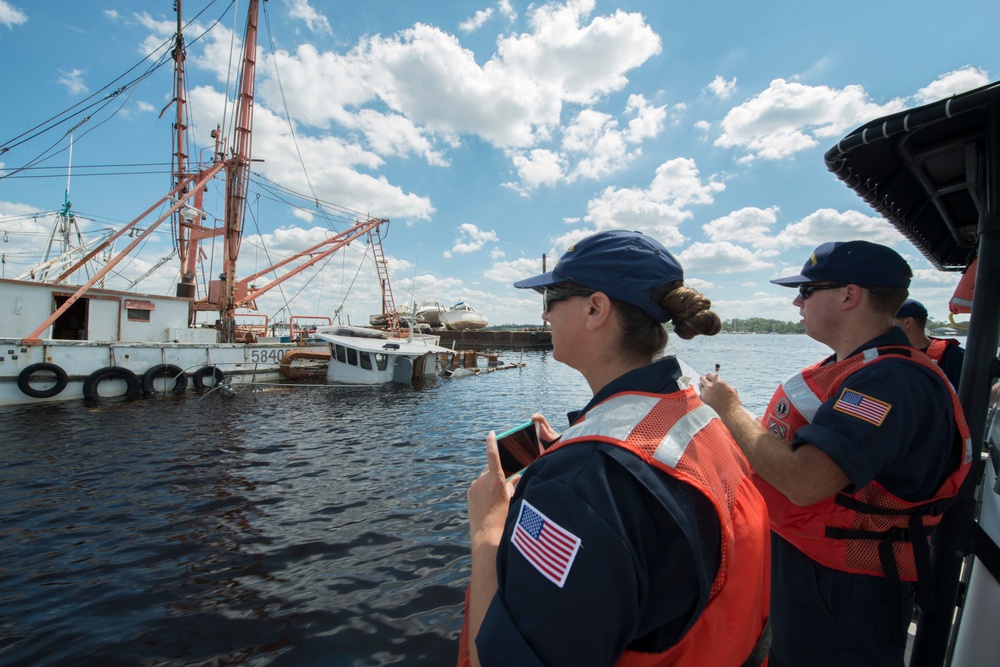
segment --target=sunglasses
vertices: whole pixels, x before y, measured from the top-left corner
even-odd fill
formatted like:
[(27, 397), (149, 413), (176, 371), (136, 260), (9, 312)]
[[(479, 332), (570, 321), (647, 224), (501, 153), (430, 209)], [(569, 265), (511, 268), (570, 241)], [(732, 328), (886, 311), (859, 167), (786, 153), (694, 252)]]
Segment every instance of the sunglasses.
[(542, 292), (543, 298), (543, 312), (548, 312), (554, 303), (578, 296), (589, 296), (595, 293), (594, 291), (581, 288), (571, 288), (544, 288)]
[(841, 288), (847, 286), (842, 284), (806, 284), (798, 286), (798, 291), (800, 298), (804, 301), (810, 298), (810, 297), (814, 292), (818, 291)]

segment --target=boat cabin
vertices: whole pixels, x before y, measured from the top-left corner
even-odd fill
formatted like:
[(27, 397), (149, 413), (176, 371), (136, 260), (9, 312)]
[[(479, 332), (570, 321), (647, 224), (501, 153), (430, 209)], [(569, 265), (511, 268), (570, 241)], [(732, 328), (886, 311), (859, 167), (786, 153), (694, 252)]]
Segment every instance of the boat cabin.
[[(45, 339), (144, 342), (216, 342), (217, 334), (214, 329), (193, 329), (188, 327), (189, 300), (175, 297), (157, 296), (98, 289), (92, 289), (71, 305), (40, 337)], [(0, 319), (0, 338), (26, 338), (77, 291), (77, 287), (69, 285), (0, 279), (0, 303), (6, 312)]]

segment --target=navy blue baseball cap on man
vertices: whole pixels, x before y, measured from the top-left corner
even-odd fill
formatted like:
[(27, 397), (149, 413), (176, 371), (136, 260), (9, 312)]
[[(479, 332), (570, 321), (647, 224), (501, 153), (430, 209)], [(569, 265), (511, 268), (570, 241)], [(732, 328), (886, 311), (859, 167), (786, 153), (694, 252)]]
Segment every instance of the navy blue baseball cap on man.
[(928, 312), (925, 306), (918, 301), (908, 298), (902, 304), (894, 317), (896, 319), (903, 319), (909, 317), (913, 317), (926, 320), (928, 317)]
[(858, 240), (843, 242), (826, 242), (817, 247), (804, 265), (800, 275), (789, 276), (769, 281), (775, 284), (792, 287), (824, 281), (843, 284), (855, 284), (864, 287), (908, 288), (912, 274), (910, 267), (902, 257), (892, 249), (882, 245), (865, 241)]
[(652, 298), (653, 291), (665, 284), (683, 279), (683, 270), (676, 258), (660, 243), (640, 232), (614, 230), (597, 233), (578, 242), (564, 253), (551, 271), (514, 283), (514, 287), (522, 289), (534, 289), (538, 291), (564, 283), (571, 282), (587, 289), (606, 294), (610, 298), (635, 306), (660, 323), (666, 322), (672, 318)]

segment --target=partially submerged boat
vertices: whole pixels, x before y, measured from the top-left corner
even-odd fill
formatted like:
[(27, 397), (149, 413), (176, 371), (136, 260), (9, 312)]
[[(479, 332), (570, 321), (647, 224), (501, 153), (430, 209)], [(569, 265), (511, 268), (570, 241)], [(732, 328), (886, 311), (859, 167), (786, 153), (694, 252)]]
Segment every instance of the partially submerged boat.
[(412, 326), (406, 338), (378, 330), (359, 327), (322, 327), (317, 330), (316, 337), (330, 344), (330, 357), (327, 369), (327, 379), (334, 383), (371, 385), (389, 383), (418, 385), (426, 378), (440, 374), (438, 359), (439, 354), (451, 353), (450, 349), (438, 345), (439, 337), (415, 333)]
[(974, 289), (959, 395), (972, 435), (972, 467), (955, 503), (947, 508), (931, 539), (933, 579), (930, 599), (922, 599), (909, 667), (1000, 665), (1000, 636), (995, 627), (1000, 613), (1000, 414), (990, 391), (1000, 374), (1000, 303), (994, 290), (1000, 283), (1000, 83), (994, 83), (942, 101), (874, 120), (849, 134), (825, 154), (828, 168), (904, 235), (939, 271), (974, 272)]
[[(184, 390), (190, 387), (210, 388), (221, 383), (253, 383), (281, 379), (282, 360), (294, 349), (329, 352), (329, 341), (314, 337), (315, 324), (297, 328), (294, 314), (281, 332), (256, 310), (256, 299), (300, 272), (323, 261), (350, 243), (367, 240), (385, 290), (389, 287), (380, 237), (388, 219), (356, 219), (348, 228), (245, 278), (238, 278), (236, 269), (250, 178), (251, 139), (259, 0), (249, 1), (234, 115), (232, 138), (213, 130), (214, 147), (203, 161), (193, 165), (188, 154), (203, 154), (189, 141), (184, 74), (185, 51), (179, 2), (175, 3), (178, 17), (173, 49), (175, 130), (171, 189), (141, 215), (88, 248), (74, 248), (26, 274), (26, 280), (0, 280), (0, 405)], [(105, 277), (167, 219), (171, 221), (179, 267), (175, 297), (140, 293), (127, 290), (102, 289)], [(203, 223), (211, 218), (202, 208), (218, 175), (225, 175), (224, 211), (217, 227)], [(129, 245), (83, 279), (81, 270), (120, 240)], [(215, 240), (222, 265), (201, 270), (202, 242)], [(396, 313), (389, 291), (387, 310)], [(148, 218), (159, 209), (163, 212), (154, 221)], [(201, 314), (214, 315), (199, 324)]]
[(465, 302), (459, 302), (446, 311), (439, 313), (440, 322), (447, 328), (456, 331), (478, 330), (488, 326), (488, 321), (487, 317), (479, 313), (469, 304)]

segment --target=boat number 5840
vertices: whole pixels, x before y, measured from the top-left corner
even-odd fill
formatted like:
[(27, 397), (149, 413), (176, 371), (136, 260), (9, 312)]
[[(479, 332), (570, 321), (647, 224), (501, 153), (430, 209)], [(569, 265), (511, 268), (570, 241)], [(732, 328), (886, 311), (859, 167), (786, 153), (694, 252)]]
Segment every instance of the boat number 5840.
[(285, 349), (255, 349), (250, 351), (250, 363), (279, 363), (284, 356), (289, 350)]

